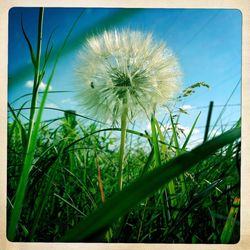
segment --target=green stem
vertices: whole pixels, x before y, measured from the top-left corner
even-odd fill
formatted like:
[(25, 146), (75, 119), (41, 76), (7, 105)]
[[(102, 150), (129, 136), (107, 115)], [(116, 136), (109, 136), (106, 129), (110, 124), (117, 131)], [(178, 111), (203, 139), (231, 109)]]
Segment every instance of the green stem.
[(39, 17), (38, 31), (37, 48), (36, 63), (35, 68), (35, 72), (33, 90), (31, 104), (30, 116), (30, 120), (28, 132), (28, 139), (30, 142), (31, 133), (33, 129), (34, 125), (34, 118), (36, 110), (35, 108), (37, 103), (38, 92), (40, 81), (41, 83), (40, 74), (40, 66), (41, 56), (42, 40), (43, 22), (44, 12), (44, 8), (40, 8)]
[(126, 141), (126, 137), (127, 119), (128, 109), (126, 103), (123, 108), (123, 110), (121, 118), (121, 139), (120, 143), (119, 158), (118, 183), (119, 191), (123, 190), (122, 189), (123, 176), (122, 175), (124, 161), (125, 145)]
[[(34, 123), (34, 111), (35, 110), (31, 109), (31, 120), (29, 126), (29, 135), (28, 139), (27, 150), (21, 175), (19, 181), (16, 193), (16, 197), (14, 202), (14, 206), (11, 212), (9, 225), (8, 230), (8, 240), (13, 241), (15, 240), (16, 232), (21, 213), (22, 210), (26, 187), (28, 182), (28, 177), (31, 167), (35, 149), (35, 142), (37, 137), (38, 131), (38, 127), (37, 131), (33, 131)], [(43, 21), (44, 9), (40, 8), (39, 16), (38, 33), (38, 40), (37, 56), (36, 60), (37, 64), (36, 67), (34, 85), (33, 89), (32, 106), (36, 100), (34, 93), (35, 89), (39, 87), (35, 85), (40, 82), (39, 75), (39, 70), (41, 47), (42, 31)], [(37, 126), (39, 125), (39, 116), (37, 119)], [(42, 112), (42, 106), (39, 110), (39, 112)]]

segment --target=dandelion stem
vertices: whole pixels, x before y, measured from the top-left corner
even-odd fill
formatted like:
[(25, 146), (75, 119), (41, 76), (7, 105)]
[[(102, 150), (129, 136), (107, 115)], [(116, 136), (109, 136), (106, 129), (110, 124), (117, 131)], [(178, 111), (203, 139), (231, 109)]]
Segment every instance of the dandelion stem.
[(123, 180), (122, 175), (124, 160), (125, 147), (126, 139), (126, 134), (127, 122), (128, 108), (125, 102), (123, 106), (123, 111), (121, 117), (121, 139), (120, 143), (119, 158), (119, 166), (118, 179), (119, 191), (123, 190), (122, 189), (122, 182)]

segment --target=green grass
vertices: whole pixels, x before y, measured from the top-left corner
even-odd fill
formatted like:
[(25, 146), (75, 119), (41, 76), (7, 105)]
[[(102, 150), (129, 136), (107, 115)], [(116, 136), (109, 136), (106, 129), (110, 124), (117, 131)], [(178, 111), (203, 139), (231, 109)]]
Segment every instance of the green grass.
[[(7, 211), (8, 239), (12, 241), (56, 242), (69, 241), (112, 242), (189, 243), (236, 243), (240, 236), (239, 216), (240, 178), (240, 120), (228, 131), (221, 131), (221, 135), (211, 139), (209, 132), (211, 128), (207, 122), (206, 140), (195, 149), (189, 150), (192, 134), (199, 118), (199, 112), (184, 140), (180, 140), (180, 130), (177, 124), (180, 116), (183, 112), (165, 110), (171, 124), (171, 129), (164, 131), (156, 117), (152, 115), (150, 122), (151, 126), (150, 132), (132, 130), (129, 124), (124, 123), (121, 128), (111, 127), (71, 110), (56, 110), (62, 112), (61, 118), (45, 121), (41, 118), (45, 110), (47, 95), (61, 95), (60, 91), (48, 92), (58, 61), (68, 39), (79, 18), (78, 17), (66, 37), (49, 74), (46, 67), (49, 60), (52, 47), (47, 43), (44, 56), (42, 56), (42, 35), (43, 9), (41, 9), (38, 24), (38, 43), (36, 56), (22, 23), (24, 36), (27, 42), (34, 69), (35, 84), (32, 94), (19, 97), (24, 103), (15, 108), (15, 103), (9, 104), (8, 137), (8, 170)], [(49, 75), (45, 92), (39, 93), (37, 88), (45, 73)], [(183, 97), (190, 96), (196, 87), (209, 86), (204, 83), (197, 83), (184, 90)], [(30, 110), (28, 122), (21, 117), (24, 110)]]

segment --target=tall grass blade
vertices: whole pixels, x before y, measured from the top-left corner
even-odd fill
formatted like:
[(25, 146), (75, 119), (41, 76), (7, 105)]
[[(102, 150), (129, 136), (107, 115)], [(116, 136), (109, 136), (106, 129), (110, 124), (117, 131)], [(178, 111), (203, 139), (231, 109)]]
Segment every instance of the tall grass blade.
[(211, 119), (213, 107), (213, 102), (211, 101), (209, 105), (208, 116), (207, 115), (207, 120), (205, 128), (205, 130), (203, 142), (205, 142), (207, 140), (208, 136), (209, 130)]
[[(31, 109), (30, 114), (30, 120), (28, 134), (28, 140), (26, 154), (22, 171), (16, 193), (16, 199), (15, 197), (14, 207), (11, 213), (10, 221), (8, 231), (8, 239), (12, 241), (14, 240), (18, 223), (21, 213), (26, 187), (28, 180), (29, 171), (30, 171), (34, 154), (38, 129), (37, 129), (37, 133), (33, 132), (35, 110)], [(38, 38), (37, 55), (36, 62), (34, 66), (35, 67), (35, 71), (33, 91), (31, 106), (32, 107), (36, 106), (37, 92), (39, 84), (39, 73), (41, 49), (41, 44), (43, 21), (44, 9), (40, 8), (39, 16), (38, 29)], [(39, 126), (39, 121), (37, 121), (37, 127)]]
[(240, 198), (236, 197), (234, 198), (233, 204), (229, 212), (228, 217), (227, 219), (221, 235), (221, 242), (222, 244), (226, 244), (229, 243), (233, 233), (233, 231), (235, 224), (236, 220), (239, 210), (240, 202)]
[(42, 80), (42, 77), (40, 73), (41, 52), (42, 48), (42, 38), (43, 26), (44, 8), (40, 8), (39, 15), (38, 29), (37, 48), (37, 52), (34, 67), (34, 78), (33, 83), (32, 98), (31, 103), (30, 118), (28, 134), (28, 142), (29, 144), (31, 139), (31, 135), (34, 125), (34, 118), (36, 111), (35, 109), (32, 109), (36, 106), (37, 102), (38, 92), (39, 86)]
[[(14, 241), (18, 223), (21, 213), (27, 184), (28, 180), (29, 173), (31, 169), (35, 151), (37, 139), (39, 132), (40, 123), (42, 116), (43, 111), (49, 90), (50, 85), (55, 71), (56, 66), (63, 49), (64, 48), (69, 37), (83, 12), (80, 15), (73, 24), (69, 32), (64, 40), (62, 48), (60, 49), (55, 61), (48, 81), (43, 95), (34, 126), (32, 129), (32, 124), (29, 129), (29, 138), (27, 148), (27, 152), (25, 158), (23, 167), (19, 182), (16, 193), (16, 198), (14, 203), (14, 207), (11, 213), (10, 221), (8, 231), (8, 238), (10, 241)], [(40, 40), (42, 36), (41, 31), (42, 33), (43, 17), (44, 9), (41, 7), (39, 17), (39, 34), (38, 36)], [(41, 50), (41, 43), (38, 47), (37, 56), (37, 62), (40, 61), (40, 56)], [(39, 83), (39, 72), (35, 72), (35, 78)], [(33, 113), (30, 123), (32, 123), (34, 117)], [(34, 89), (37, 87), (34, 80)], [(31, 107), (35, 106), (33, 103)], [(37, 67), (39, 71), (39, 66), (37, 66)]]

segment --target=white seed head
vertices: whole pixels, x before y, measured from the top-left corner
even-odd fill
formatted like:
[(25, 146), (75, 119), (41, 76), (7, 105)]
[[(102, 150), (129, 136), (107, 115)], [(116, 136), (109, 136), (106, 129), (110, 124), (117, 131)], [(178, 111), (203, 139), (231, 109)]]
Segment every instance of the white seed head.
[(166, 47), (164, 43), (155, 43), (152, 38), (152, 34), (144, 34), (137, 31), (125, 30), (119, 31), (115, 30), (110, 32), (106, 31), (100, 35), (91, 37), (83, 46), (79, 53), (76, 68), (77, 95), (86, 112), (102, 119), (116, 121), (121, 115), (125, 104), (128, 109), (128, 115), (130, 119), (134, 116), (145, 111), (149, 114), (154, 110), (155, 106), (164, 104), (174, 98), (180, 89), (181, 73), (177, 60), (169, 48)]

